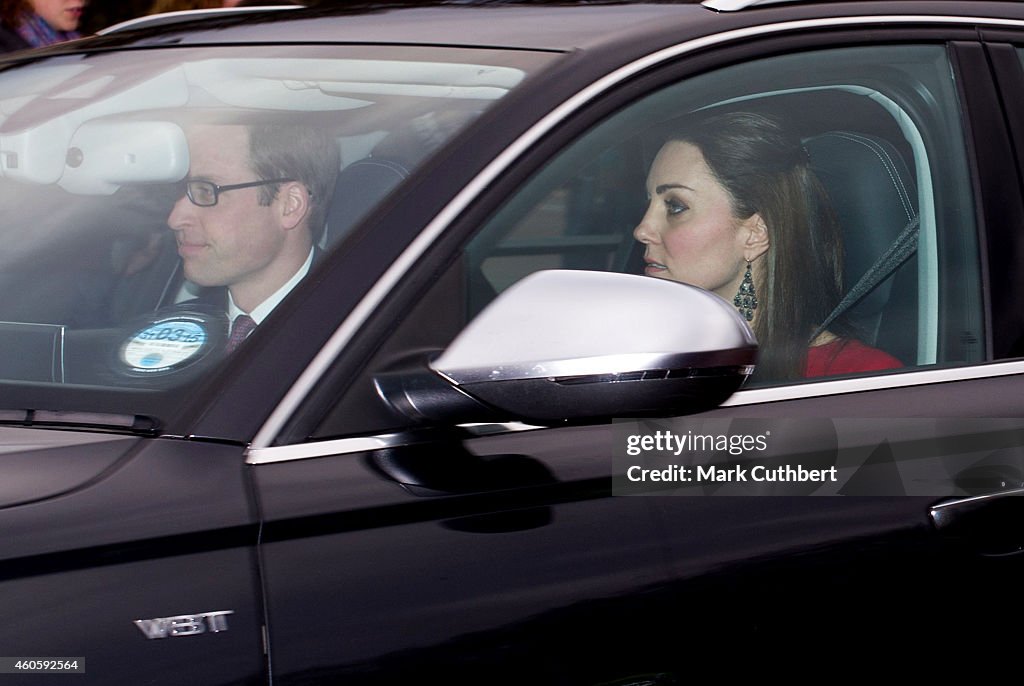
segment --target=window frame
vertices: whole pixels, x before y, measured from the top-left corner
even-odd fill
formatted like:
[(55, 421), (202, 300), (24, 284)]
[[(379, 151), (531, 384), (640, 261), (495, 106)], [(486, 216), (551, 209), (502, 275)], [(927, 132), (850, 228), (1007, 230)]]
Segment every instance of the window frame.
[[(987, 123), (992, 126), (999, 126), (1007, 130), (1008, 144), (1002, 148), (1000, 160), (1003, 164), (1000, 177), (994, 174), (982, 184), (992, 189), (990, 228), (985, 237), (987, 243), (989, 283), (991, 294), (991, 322), (994, 356), (998, 358), (1024, 357), (1024, 312), (1020, 306), (1018, 294), (1024, 292), (1024, 274), (1018, 266), (1024, 262), (1024, 202), (1021, 195), (1024, 187), (1024, 28), (1015, 32), (1002, 29), (982, 31), (985, 55), (991, 63), (1003, 115), (1001, 120)], [(992, 146), (996, 144), (981, 139), (978, 146)], [(1006, 155), (1007, 148), (1013, 150), (1013, 156)]]

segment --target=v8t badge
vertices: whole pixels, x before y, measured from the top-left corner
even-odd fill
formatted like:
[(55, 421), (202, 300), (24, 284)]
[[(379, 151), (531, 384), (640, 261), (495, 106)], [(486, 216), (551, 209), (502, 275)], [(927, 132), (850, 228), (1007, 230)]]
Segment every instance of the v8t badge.
[(148, 639), (160, 639), (170, 637), (190, 636), (208, 633), (216, 633), (228, 630), (227, 616), (234, 613), (228, 610), (160, 618), (134, 620), (134, 623)]

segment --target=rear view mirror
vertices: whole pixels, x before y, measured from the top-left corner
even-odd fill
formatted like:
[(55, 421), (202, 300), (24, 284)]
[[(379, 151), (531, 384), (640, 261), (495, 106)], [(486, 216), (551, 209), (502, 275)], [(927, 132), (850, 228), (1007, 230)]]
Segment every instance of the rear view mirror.
[(189, 153), (185, 133), (178, 124), (166, 121), (91, 120), (69, 131), (73, 123), (59, 118), (39, 126), (10, 135), (0, 134), (0, 176), (34, 184), (57, 184), (71, 193), (87, 195), (110, 195), (127, 183), (166, 183), (178, 181), (185, 177), (189, 168)]
[(125, 183), (166, 183), (180, 180), (188, 174), (189, 156), (186, 136), (181, 127), (175, 123), (156, 121), (91, 121), (82, 125), (72, 136), (65, 158), (65, 169), (58, 184), (69, 192), (81, 194), (112, 194)]
[(441, 355), (419, 369), (383, 374), (376, 379), (379, 394), (394, 408), (420, 421), (455, 423), (516, 420), (537, 424), (596, 421), (614, 418), (694, 413), (717, 406), (740, 387), (753, 370), (757, 348), (755, 337), (734, 308), (714, 294), (692, 286), (643, 276), (583, 271), (553, 270), (534, 273), (504, 292), (473, 320)]

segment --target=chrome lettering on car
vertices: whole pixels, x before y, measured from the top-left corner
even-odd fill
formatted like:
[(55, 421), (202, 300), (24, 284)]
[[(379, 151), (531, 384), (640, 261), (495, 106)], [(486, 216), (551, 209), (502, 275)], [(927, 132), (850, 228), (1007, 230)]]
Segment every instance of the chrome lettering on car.
[(216, 633), (228, 630), (227, 616), (235, 612), (227, 610), (151, 619), (138, 619), (133, 622), (148, 639), (161, 639), (171, 637), (189, 636), (207, 633)]

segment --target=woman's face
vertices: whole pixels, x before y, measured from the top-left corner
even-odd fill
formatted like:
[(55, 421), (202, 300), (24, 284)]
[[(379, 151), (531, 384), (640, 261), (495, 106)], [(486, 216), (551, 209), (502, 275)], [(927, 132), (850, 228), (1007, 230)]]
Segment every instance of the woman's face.
[(712, 291), (731, 301), (741, 283), (748, 259), (753, 260), (767, 249), (767, 236), (758, 214), (742, 220), (733, 215), (729, 194), (713, 175), (700, 150), (690, 143), (671, 141), (663, 146), (652, 165), (647, 180), (648, 207), (642, 220), (634, 231), (634, 238), (645, 245), (645, 273), (651, 276), (683, 282)]
[(53, 28), (60, 31), (73, 31), (77, 29), (86, 0), (29, 0), (34, 11)]

